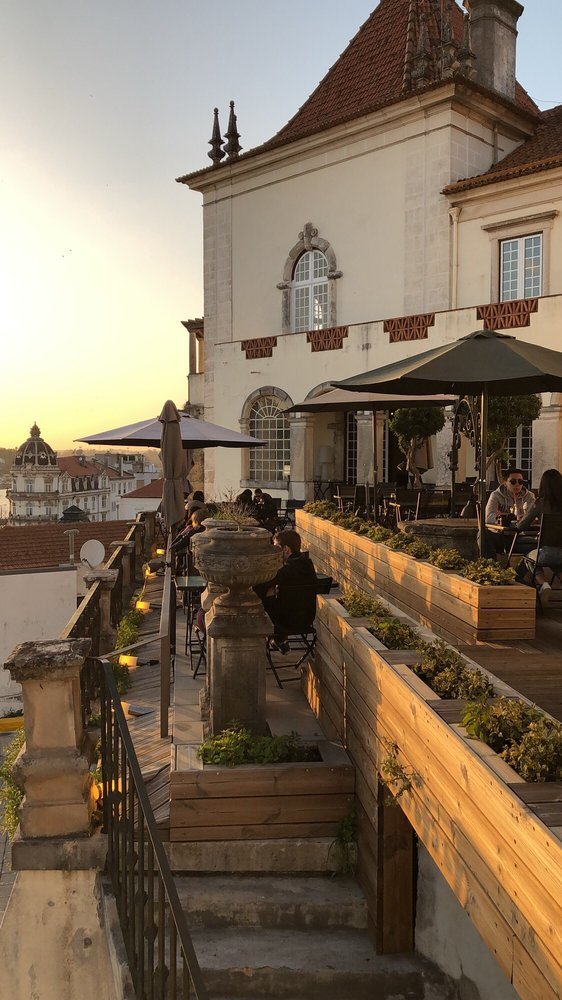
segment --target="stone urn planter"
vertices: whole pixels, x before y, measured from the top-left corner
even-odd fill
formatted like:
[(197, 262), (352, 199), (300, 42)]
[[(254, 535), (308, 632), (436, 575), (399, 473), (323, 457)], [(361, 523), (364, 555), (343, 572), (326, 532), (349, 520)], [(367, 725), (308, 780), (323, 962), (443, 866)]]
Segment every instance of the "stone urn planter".
[(209, 594), (221, 588), (206, 616), (208, 642), (207, 653), (209, 715), (208, 732), (215, 735), (235, 720), (256, 733), (266, 732), (265, 710), (266, 660), (265, 639), (272, 631), (271, 622), (253, 588), (257, 584), (266, 583), (274, 578), (282, 563), (281, 551), (271, 544), (271, 537), (268, 531), (258, 526), (211, 520), (206, 522), (206, 531), (192, 539), (195, 564), (208, 583)]

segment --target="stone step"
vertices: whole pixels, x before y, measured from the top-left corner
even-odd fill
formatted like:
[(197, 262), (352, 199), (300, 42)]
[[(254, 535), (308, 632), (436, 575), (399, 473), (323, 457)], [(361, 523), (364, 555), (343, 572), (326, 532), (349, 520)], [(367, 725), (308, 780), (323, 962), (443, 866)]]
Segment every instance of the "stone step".
[(249, 927), (293, 929), (297, 930), (343, 927), (366, 930), (368, 922), (366, 899), (353, 878), (319, 876), (310, 877), (209, 875), (205, 876), (182, 876), (175, 879), (181, 903), (191, 928)]
[(191, 935), (207, 988), (213, 997), (242, 998), (274, 997), (295, 1000), (379, 1000), (451, 1000), (452, 994), (443, 984), (440, 976), (431, 965), (417, 955), (377, 956), (366, 932), (352, 929), (315, 931), (259, 930), (249, 929), (194, 930)]
[(276, 839), (240, 841), (173, 842), (164, 844), (172, 872), (202, 874), (208, 873), (259, 874), (302, 874), (335, 873), (338, 869), (337, 852), (333, 850), (333, 837), (302, 839)]

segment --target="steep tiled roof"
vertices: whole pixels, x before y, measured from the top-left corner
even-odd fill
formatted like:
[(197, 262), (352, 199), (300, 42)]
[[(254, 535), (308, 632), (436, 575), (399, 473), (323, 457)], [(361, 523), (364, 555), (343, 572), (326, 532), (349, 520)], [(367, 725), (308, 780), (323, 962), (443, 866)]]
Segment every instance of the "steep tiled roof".
[(534, 135), (483, 174), (456, 182), (445, 189), (445, 194), (451, 194), (542, 171), (562, 166), (562, 104), (554, 108), (541, 113), (540, 120)]
[(102, 542), (106, 551), (105, 561), (113, 554), (109, 544), (113, 541), (124, 539), (130, 529), (127, 521), (107, 521), (105, 522), (85, 522), (32, 524), (19, 527), (6, 525), (0, 529), (0, 570), (34, 569), (55, 567), (69, 562), (69, 536), (63, 533), (70, 528), (79, 530), (74, 542), (75, 559), (79, 562), (79, 551), (85, 541), (96, 539)]
[(78, 456), (72, 455), (58, 458), (58, 464), (61, 471), (65, 472), (69, 475), (74, 477), (88, 475), (86, 476), (99, 475), (99, 470), (96, 464), (85, 459), (81, 462)]
[(163, 491), (163, 479), (157, 479), (144, 486), (122, 495), (128, 499), (133, 498), (156, 498), (161, 499)]
[[(414, 71), (422, 22), (426, 35), (426, 49), (430, 66), (429, 77), (425, 86), (436, 86), (442, 83), (437, 63), (441, 40), (441, 7), (445, 26), (449, 24), (455, 46), (462, 46), (464, 27), (464, 13), (454, 0), (382, 0), (311, 95), (295, 115), (272, 139), (242, 155), (240, 159), (302, 139), (362, 116), (411, 96), (417, 90)], [(521, 86), (517, 83), (515, 101), (527, 111), (536, 114), (537, 107)], [(180, 182), (189, 180), (204, 170), (179, 178)]]

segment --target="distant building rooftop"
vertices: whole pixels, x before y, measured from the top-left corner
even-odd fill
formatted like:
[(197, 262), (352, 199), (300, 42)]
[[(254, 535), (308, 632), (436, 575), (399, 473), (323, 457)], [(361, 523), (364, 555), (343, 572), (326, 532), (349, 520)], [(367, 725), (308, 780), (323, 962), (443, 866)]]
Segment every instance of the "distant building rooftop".
[(79, 562), (79, 554), (81, 546), (90, 539), (97, 539), (105, 546), (106, 561), (112, 553), (110, 546), (112, 541), (124, 540), (131, 526), (125, 521), (108, 521), (106, 522), (75, 522), (71, 524), (59, 523), (31, 524), (18, 527), (11, 525), (0, 526), (0, 570), (27, 570), (54, 567), (69, 563), (69, 536), (64, 533), (71, 527), (79, 532), (74, 536), (75, 561)]

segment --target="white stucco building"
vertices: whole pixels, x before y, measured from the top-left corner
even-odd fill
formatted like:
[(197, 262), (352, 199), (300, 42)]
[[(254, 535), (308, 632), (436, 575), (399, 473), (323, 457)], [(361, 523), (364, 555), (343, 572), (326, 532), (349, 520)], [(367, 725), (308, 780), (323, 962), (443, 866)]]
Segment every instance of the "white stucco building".
[[(281, 496), (312, 497), (316, 480), (364, 481), (371, 464), (370, 417), (336, 414), (283, 416), (283, 410), (332, 382), (448, 342), (483, 326), (516, 331), (514, 335), (558, 349), (562, 304), (562, 107), (541, 113), (515, 79), (517, 29), (525, 31), (523, 6), (514, 0), (465, 0), (464, 10), (452, 0), (441, 3), (382, 0), (336, 63), (289, 123), (262, 146), (240, 154), (236, 122), (232, 108), (225, 148), (216, 119), (211, 155), (214, 165), (178, 179), (203, 196), (204, 238), (204, 330), (198, 320), (185, 322), (190, 338), (189, 399), (204, 408), (204, 418), (268, 438), (268, 449), (206, 455), (206, 492), (216, 495), (232, 487), (262, 485)], [(512, 457), (535, 483), (545, 467), (561, 465), (559, 398), (544, 395), (541, 419), (510, 442)], [(434, 469), (426, 478), (446, 485), (450, 427), (436, 441)], [(379, 433), (387, 479), (396, 459), (380, 416)], [(462, 471), (473, 472), (467, 452)]]

